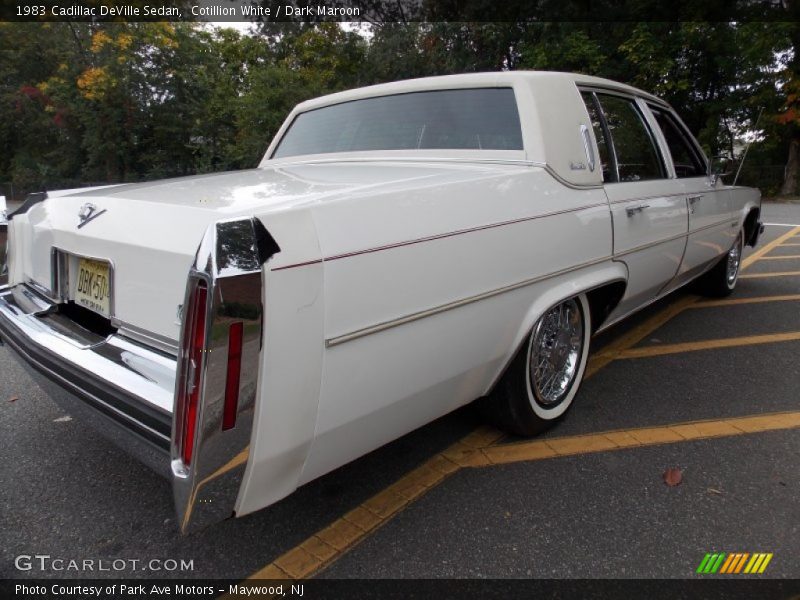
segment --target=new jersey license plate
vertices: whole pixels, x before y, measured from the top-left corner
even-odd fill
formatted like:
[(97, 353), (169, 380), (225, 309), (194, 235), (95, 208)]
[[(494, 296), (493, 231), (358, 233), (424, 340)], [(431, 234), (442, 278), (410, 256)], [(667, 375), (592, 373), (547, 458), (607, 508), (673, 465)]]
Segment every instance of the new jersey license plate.
[(75, 303), (110, 318), (111, 294), (110, 271), (109, 263), (85, 258), (78, 258), (75, 278), (72, 283), (72, 298)]

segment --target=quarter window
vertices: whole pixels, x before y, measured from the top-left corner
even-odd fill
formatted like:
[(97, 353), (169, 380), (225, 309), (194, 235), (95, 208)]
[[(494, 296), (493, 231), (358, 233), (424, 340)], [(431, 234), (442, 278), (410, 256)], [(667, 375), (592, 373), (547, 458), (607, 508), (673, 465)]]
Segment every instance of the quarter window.
[(619, 178), (619, 182), (631, 182), (657, 179), (666, 177), (666, 171), (649, 128), (646, 123), (642, 114), (633, 100), (623, 97), (606, 94), (597, 94), (607, 124), (616, 158)]
[(700, 177), (706, 175), (706, 168), (696, 149), (689, 143), (682, 129), (671, 115), (660, 109), (651, 107), (652, 112), (665, 138), (674, 166), (677, 178)]

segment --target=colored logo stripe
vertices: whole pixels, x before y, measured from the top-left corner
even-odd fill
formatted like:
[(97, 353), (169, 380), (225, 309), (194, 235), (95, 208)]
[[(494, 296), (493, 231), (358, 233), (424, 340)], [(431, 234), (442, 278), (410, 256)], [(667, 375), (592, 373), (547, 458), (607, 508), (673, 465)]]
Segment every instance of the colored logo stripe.
[(706, 553), (696, 571), (701, 574), (737, 574), (741, 573), (750, 574), (763, 574), (767, 566), (773, 557), (773, 553), (756, 553), (751, 555), (750, 553)]
[(749, 556), (749, 553), (731, 553), (729, 561), (726, 561), (726, 563), (720, 571), (720, 573), (727, 574), (736, 573), (740, 571)]
[(711, 574), (716, 573), (726, 555), (725, 553), (707, 553), (697, 570), (697, 573)]

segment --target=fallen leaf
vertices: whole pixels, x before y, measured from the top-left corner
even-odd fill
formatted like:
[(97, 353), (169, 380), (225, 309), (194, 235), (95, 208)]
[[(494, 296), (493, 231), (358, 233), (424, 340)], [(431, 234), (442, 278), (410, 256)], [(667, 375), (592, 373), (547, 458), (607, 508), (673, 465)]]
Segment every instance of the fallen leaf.
[(10, 403), (16, 402), (19, 399), (18, 396), (11, 396), (8, 400), (9, 404)]
[(714, 488), (707, 488), (707, 492), (713, 494), (722, 495), (723, 493), (722, 491)]
[(666, 485), (673, 487), (679, 485), (682, 481), (682, 473), (680, 469), (676, 468), (668, 468), (663, 474), (663, 478)]

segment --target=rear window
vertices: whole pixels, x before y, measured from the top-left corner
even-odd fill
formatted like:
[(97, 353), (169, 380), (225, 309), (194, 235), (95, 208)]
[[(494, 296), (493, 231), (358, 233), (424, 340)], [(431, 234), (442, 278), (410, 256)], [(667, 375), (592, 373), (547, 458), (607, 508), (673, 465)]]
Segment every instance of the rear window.
[(271, 157), (278, 158), (298, 155), (377, 150), (442, 149), (499, 150), (523, 150), (520, 122), (513, 90), (509, 88), (479, 88), (420, 92), (371, 98), (347, 102), (300, 113), (291, 124)]

